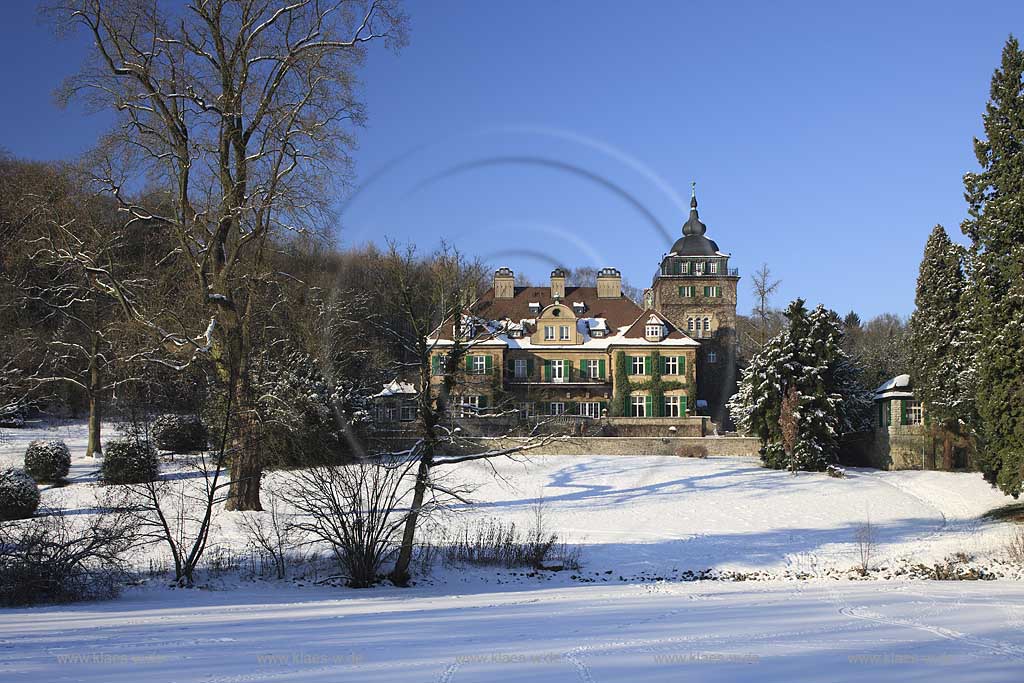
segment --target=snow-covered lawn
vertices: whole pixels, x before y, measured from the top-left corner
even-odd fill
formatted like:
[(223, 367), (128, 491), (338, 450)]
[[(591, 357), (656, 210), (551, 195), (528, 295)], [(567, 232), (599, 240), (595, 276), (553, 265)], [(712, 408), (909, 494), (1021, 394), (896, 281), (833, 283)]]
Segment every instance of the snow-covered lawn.
[[(0, 611), (0, 681), (476, 681), (883, 680), (1018, 681), (1024, 660), (1024, 581), (836, 580), (822, 577), (849, 569), (857, 561), (856, 533), (869, 519), (878, 541), (874, 565), (938, 562), (958, 552), (983, 563), (1001, 557), (1011, 526), (980, 519), (983, 512), (1010, 502), (975, 474), (857, 470), (844, 479), (763, 470), (754, 458), (536, 457), (524, 462), (481, 463), (464, 463), (449, 471), (451, 483), (471, 488), (474, 504), (460, 506), (443, 523), (451, 530), (491, 517), (530, 527), (540, 498), (546, 526), (582, 548), (583, 570), (528, 576), (503, 570), (461, 570), (437, 565), (431, 579), (409, 589), (382, 587), (362, 591), (282, 583), (218, 583), (219, 590), (171, 590), (155, 584), (130, 590), (113, 602)], [(84, 459), (84, 429), (70, 424), (43, 435), (42, 429), (10, 430), (7, 445), (0, 444), (0, 463), (16, 463), (30, 438), (64, 438), (74, 453), (71, 486), (43, 491), (44, 504), (87, 510), (96, 500), (95, 462)], [(779, 578), (808, 573), (812, 579), (730, 582), (677, 580), (683, 570), (763, 571)], [(246, 544), (231, 515), (223, 514), (217, 526), (215, 544), (239, 550)], [(269, 475), (267, 490), (280, 486), (288, 474)]]

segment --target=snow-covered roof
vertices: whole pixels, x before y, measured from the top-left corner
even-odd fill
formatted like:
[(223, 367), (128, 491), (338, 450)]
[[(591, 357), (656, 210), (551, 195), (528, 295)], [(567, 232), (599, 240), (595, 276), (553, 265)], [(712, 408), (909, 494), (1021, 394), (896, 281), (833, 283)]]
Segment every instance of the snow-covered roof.
[(883, 383), (876, 388), (874, 394), (874, 400), (880, 400), (890, 398), (913, 398), (914, 396), (911, 385), (911, 379), (909, 374), (901, 374)]
[(395, 379), (383, 386), (383, 390), (372, 397), (374, 398), (384, 398), (399, 395), (414, 395), (417, 393), (415, 388), (411, 383), (403, 382)]

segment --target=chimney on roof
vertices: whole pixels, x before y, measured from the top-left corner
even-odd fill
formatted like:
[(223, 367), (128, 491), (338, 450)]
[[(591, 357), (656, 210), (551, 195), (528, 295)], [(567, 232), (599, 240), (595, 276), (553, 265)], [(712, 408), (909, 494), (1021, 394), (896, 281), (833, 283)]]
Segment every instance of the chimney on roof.
[(552, 298), (561, 300), (565, 298), (565, 294), (566, 272), (561, 268), (556, 268), (551, 273), (551, 278), (550, 293)]
[(621, 273), (617, 269), (610, 267), (605, 267), (599, 271), (596, 279), (597, 285), (597, 292), (598, 298), (620, 298), (622, 294), (621, 283)]
[(495, 271), (493, 279), (494, 299), (510, 299), (514, 298), (514, 272), (510, 269), (504, 266)]

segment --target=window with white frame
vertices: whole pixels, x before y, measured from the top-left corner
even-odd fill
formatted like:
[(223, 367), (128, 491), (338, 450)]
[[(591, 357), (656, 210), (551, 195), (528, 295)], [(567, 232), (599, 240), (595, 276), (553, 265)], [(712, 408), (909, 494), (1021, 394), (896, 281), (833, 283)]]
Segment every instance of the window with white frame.
[(583, 360), (581, 370), (585, 377), (593, 379), (600, 379), (600, 360)]
[(479, 395), (472, 395), (468, 396), (463, 396), (459, 401), (459, 408), (458, 413), (459, 417), (470, 417), (478, 414), (481, 398)]
[(646, 396), (631, 396), (631, 417), (646, 417)]
[(632, 356), (632, 375), (645, 375), (645, 356)]
[(647, 324), (645, 327), (645, 336), (648, 337), (660, 339), (664, 333), (664, 329), (663, 325), (659, 324)]
[(515, 359), (514, 364), (514, 377), (518, 379), (523, 379), (527, 377), (528, 371), (528, 363), (527, 359)]
[(578, 414), (581, 416), (596, 418), (600, 417), (600, 402), (580, 402), (578, 405)]
[(687, 321), (687, 330), (692, 332), (694, 329), (694, 318), (690, 317)]
[(711, 350), (707, 352), (706, 357), (708, 363), (711, 364), (717, 363), (718, 360), (716, 351)]
[(710, 323), (710, 318), (706, 317), (703, 320), (703, 329), (706, 331), (710, 331), (711, 328)]
[(565, 365), (565, 361), (561, 360), (552, 360), (550, 363), (550, 377), (553, 382), (562, 382), (566, 380)]
[(415, 403), (409, 402), (404, 402), (401, 406), (400, 420), (406, 422), (415, 420), (417, 412), (417, 409)]
[(559, 326), (559, 339), (562, 341), (568, 341), (570, 338), (570, 330), (569, 326)]
[(525, 417), (529, 417), (535, 415), (535, 404), (532, 402), (521, 402), (516, 404), (516, 407), (520, 414)]
[(663, 415), (666, 417), (680, 417), (680, 401), (678, 396), (664, 396), (664, 408)]
[(719, 265), (718, 261), (711, 261), (709, 264), (709, 273), (713, 274), (717, 274), (718, 272)]
[(555, 339), (555, 330), (554, 326), (544, 326), (544, 340), (550, 341)]
[(551, 402), (549, 405), (549, 415), (561, 415), (565, 413), (565, 402)]
[(486, 366), (487, 356), (481, 355), (474, 355), (472, 358), (472, 374), (486, 374)]
[(906, 400), (906, 415), (907, 423), (911, 425), (923, 424), (923, 410), (921, 402), (916, 400)]
[(695, 262), (694, 265), (694, 273), (698, 275), (703, 274), (704, 268), (704, 262)]
[(674, 356), (663, 356), (664, 370), (663, 374), (670, 375), (674, 375), (678, 374), (678, 358)]

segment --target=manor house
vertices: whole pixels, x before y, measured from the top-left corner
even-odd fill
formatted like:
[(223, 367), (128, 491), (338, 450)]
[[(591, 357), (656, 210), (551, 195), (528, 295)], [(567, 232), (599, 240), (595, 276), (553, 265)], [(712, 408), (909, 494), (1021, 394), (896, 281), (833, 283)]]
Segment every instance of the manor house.
[(566, 272), (559, 267), (551, 272), (549, 287), (516, 287), (514, 271), (504, 266), (494, 273), (492, 285), (464, 314), (461, 321), (448, 321), (436, 330), (431, 370), (439, 383), (443, 356), (457, 338), (469, 347), (455, 402), (464, 415), (514, 407), (524, 414), (648, 417), (682, 417), (698, 414), (709, 415), (720, 426), (726, 421), (724, 404), (736, 387), (736, 295), (739, 276), (715, 241), (706, 236), (707, 228), (698, 215), (695, 192), (681, 236), (662, 258), (651, 287), (644, 292), (642, 306), (623, 294), (621, 272), (610, 266), (599, 271), (594, 286), (566, 286)]

